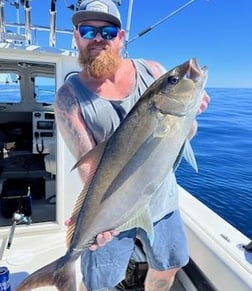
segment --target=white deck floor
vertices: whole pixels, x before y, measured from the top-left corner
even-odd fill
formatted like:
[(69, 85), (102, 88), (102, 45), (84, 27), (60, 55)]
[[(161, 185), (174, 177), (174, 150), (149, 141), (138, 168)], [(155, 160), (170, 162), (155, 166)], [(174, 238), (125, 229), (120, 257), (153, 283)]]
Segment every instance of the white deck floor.
[[(40, 231), (35, 235), (23, 234), (21, 235), (16, 232), (10, 249), (6, 249), (6, 245), (7, 239), (6, 235), (0, 235), (0, 264), (9, 268), (10, 272), (11, 286), (11, 290), (15, 290), (16, 286), (29, 274), (64, 254), (66, 249), (65, 246), (65, 231), (48, 231), (47, 233)], [(185, 291), (185, 290), (177, 279), (171, 291)], [(46, 291), (57, 290), (54, 287), (42, 287), (35, 290)], [(77, 270), (77, 281), (81, 280), (80, 270)], [(77, 266), (80, 266), (79, 262), (77, 262)]]

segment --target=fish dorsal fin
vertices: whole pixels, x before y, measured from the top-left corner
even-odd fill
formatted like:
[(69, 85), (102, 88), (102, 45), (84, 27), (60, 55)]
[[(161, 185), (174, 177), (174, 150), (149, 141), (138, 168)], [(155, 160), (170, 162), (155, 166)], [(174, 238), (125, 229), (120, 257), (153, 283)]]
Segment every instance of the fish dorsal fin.
[(107, 142), (103, 142), (97, 145), (92, 149), (83, 155), (76, 163), (72, 168), (71, 171), (72, 171), (77, 168), (83, 164), (88, 163), (92, 160), (94, 156), (98, 156), (99, 159), (99, 161), (104, 151), (105, 145), (106, 147)]
[(147, 207), (145, 207), (138, 212), (137, 213), (135, 216), (125, 223), (117, 228), (118, 231), (123, 231), (131, 229), (137, 227), (142, 228), (147, 234), (151, 244), (152, 246), (154, 239), (154, 233), (153, 224), (151, 218), (149, 206), (147, 204)]
[(72, 169), (72, 170), (82, 165), (86, 164), (86, 168), (85, 171), (87, 174), (85, 183), (83, 189), (78, 197), (78, 198), (75, 204), (67, 230), (66, 235), (66, 241), (67, 247), (69, 247), (74, 233), (77, 220), (79, 213), (88, 190), (94, 176), (99, 163), (103, 153), (106, 143), (106, 142), (100, 144), (91, 150), (86, 154), (82, 156), (80, 160), (76, 163)]

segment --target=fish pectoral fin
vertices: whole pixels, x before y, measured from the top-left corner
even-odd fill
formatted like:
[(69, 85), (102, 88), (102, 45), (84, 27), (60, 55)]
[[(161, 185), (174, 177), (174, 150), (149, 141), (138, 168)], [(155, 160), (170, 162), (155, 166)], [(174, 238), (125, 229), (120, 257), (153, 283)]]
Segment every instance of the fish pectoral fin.
[(182, 158), (185, 158), (189, 165), (191, 165), (194, 170), (198, 173), (198, 168), (196, 160), (193, 149), (192, 148), (190, 141), (187, 138), (181, 148), (176, 160), (173, 166), (174, 173), (176, 171), (180, 163)]
[(71, 171), (72, 171), (80, 166), (85, 163), (89, 163), (93, 158), (95, 156), (97, 160), (97, 156), (100, 159), (104, 151), (105, 147), (107, 143), (108, 142), (102, 142), (89, 151), (80, 158), (72, 168)]
[(183, 156), (187, 162), (191, 165), (194, 170), (198, 173), (198, 167), (194, 153), (194, 152), (191, 145), (190, 141), (187, 139), (185, 142), (183, 154)]
[(153, 133), (153, 137), (156, 138), (162, 138), (170, 132), (171, 128), (169, 124), (167, 123), (166, 116), (162, 114), (159, 112), (158, 116), (158, 120), (157, 125), (154, 130)]
[(135, 216), (122, 225), (117, 228), (118, 231), (123, 231), (138, 227), (143, 229), (147, 234), (151, 244), (153, 244), (154, 238), (154, 231), (150, 213), (149, 206), (147, 206), (139, 211)]

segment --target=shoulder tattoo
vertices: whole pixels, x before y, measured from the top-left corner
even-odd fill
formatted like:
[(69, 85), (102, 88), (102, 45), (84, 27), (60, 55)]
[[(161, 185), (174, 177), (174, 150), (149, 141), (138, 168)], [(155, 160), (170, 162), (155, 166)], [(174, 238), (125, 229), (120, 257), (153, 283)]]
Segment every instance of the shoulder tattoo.
[(75, 108), (78, 107), (78, 103), (76, 97), (74, 93), (74, 91), (68, 84), (64, 84), (59, 90), (57, 93), (56, 101), (58, 109), (65, 112), (67, 111), (70, 112), (77, 109)]

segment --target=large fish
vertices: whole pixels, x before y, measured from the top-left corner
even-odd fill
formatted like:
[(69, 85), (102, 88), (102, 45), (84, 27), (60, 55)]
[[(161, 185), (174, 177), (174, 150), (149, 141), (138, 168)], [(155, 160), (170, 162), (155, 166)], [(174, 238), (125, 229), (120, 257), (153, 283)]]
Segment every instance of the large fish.
[(203, 92), (207, 77), (207, 68), (200, 68), (196, 59), (191, 59), (166, 73), (153, 83), (141, 97), (119, 127), (107, 142), (99, 145), (82, 157), (76, 167), (93, 159), (94, 168), (90, 175), (89, 181), (84, 188), (81, 194), (82, 200), (78, 202), (73, 215), (76, 219), (75, 226), (70, 227), (69, 236), (70, 234), (69, 246), (64, 256), (29, 275), (18, 287), (17, 291), (30, 290), (41, 286), (54, 285), (61, 291), (76, 291), (75, 272), (75, 262), (82, 252), (94, 242), (97, 234), (111, 230), (123, 230), (137, 226), (144, 228), (151, 238), (152, 234), (152, 224), (149, 215), (149, 205), (153, 194), (179, 159), (184, 145), (202, 100)]

